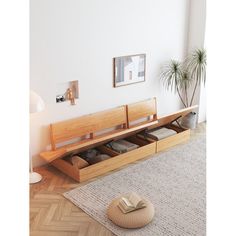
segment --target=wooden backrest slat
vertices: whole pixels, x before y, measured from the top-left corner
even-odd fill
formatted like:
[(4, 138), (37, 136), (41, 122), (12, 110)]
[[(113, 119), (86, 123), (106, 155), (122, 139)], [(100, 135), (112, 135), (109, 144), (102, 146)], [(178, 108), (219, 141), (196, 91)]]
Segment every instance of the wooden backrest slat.
[(148, 117), (153, 116), (154, 119), (156, 119), (157, 110), (156, 107), (156, 98), (152, 98), (147, 100), (131, 104), (127, 105), (128, 124), (130, 127), (130, 123), (137, 120)]
[(123, 106), (112, 109), (108, 110), (87, 115), (78, 118), (65, 121), (51, 124), (51, 142), (55, 149), (56, 144), (60, 143), (80, 137), (86, 135), (90, 135), (90, 138), (92, 138), (94, 133), (98, 131), (101, 131), (106, 129), (115, 127), (121, 125), (126, 128), (127, 119), (126, 118), (126, 106)]

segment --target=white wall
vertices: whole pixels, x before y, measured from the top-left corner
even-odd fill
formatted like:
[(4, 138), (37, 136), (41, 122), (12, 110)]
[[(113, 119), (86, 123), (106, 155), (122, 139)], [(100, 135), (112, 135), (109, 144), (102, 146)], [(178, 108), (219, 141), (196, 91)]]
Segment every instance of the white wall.
[[(205, 31), (206, 17), (206, 0), (190, 0), (189, 17), (189, 23), (188, 44), (188, 53), (191, 53), (194, 49), (199, 48), (204, 48)], [(193, 104), (197, 104), (199, 105), (198, 114), (198, 122), (202, 122), (206, 120), (206, 90), (204, 86), (203, 85), (197, 89)]]
[(188, 44), (188, 51), (190, 51), (196, 48), (203, 47), (204, 47), (205, 31), (206, 11), (206, 0), (190, 0), (189, 19), (189, 25)]
[[(188, 0), (99, 0), (31, 0), (31, 37), (30, 86), (45, 100), (46, 108), (43, 112), (31, 116), (30, 132), (31, 148), (35, 166), (45, 163), (38, 157), (38, 153), (48, 148), (50, 143), (48, 125), (54, 122), (67, 119), (137, 101), (156, 96), (158, 101), (158, 114), (162, 115), (180, 109), (180, 102), (177, 96), (164, 90), (158, 79), (159, 70), (162, 63), (172, 59), (183, 60), (186, 51), (188, 4)], [(117, 88), (113, 88), (112, 67), (112, 58), (129, 54), (146, 53), (146, 82)], [(79, 99), (76, 106), (71, 106), (67, 103), (55, 104), (55, 92), (58, 84), (72, 80), (78, 80), (80, 89)]]
[(198, 121), (199, 123), (202, 122), (206, 121), (207, 118), (206, 113), (207, 108), (206, 105), (206, 98), (207, 100), (206, 92), (207, 90), (205, 86), (201, 85), (199, 99), (199, 108)]

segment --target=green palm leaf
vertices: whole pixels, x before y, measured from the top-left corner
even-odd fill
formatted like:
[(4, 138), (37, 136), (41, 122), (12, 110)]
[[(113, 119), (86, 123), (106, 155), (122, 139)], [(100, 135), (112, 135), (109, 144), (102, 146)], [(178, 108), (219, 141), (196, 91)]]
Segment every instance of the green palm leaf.
[(191, 100), (190, 105), (191, 107), (194, 98), (197, 86), (201, 86), (199, 85), (203, 82), (205, 86), (206, 78), (206, 67), (207, 63), (206, 50), (204, 49), (196, 49), (186, 60), (185, 62), (187, 70), (190, 74), (191, 79), (196, 82), (195, 83), (195, 84)]
[(181, 63), (175, 60), (171, 60), (171, 61), (163, 66), (162, 71), (160, 75), (160, 79), (164, 82), (163, 83), (167, 90), (171, 90), (172, 91), (177, 92), (184, 106), (186, 107), (186, 105), (181, 95), (180, 90), (180, 86), (183, 75), (183, 69)]
[[(160, 78), (162, 80), (164, 87), (168, 90), (172, 91), (177, 92), (182, 102), (185, 107), (191, 106), (195, 95), (196, 89), (203, 81), (205, 86), (206, 76), (206, 51), (203, 49), (196, 49), (191, 55), (187, 57), (183, 64), (175, 60), (172, 60), (168, 63), (163, 66), (161, 71)], [(188, 97), (188, 90), (194, 83), (194, 87), (190, 102), (189, 104)]]

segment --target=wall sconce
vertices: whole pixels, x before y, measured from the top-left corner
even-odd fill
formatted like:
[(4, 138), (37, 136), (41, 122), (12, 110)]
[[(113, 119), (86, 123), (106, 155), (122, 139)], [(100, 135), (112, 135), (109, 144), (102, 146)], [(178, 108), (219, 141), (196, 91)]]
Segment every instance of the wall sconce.
[(79, 97), (79, 91), (78, 80), (73, 80), (75, 81), (70, 81), (60, 84), (58, 84), (57, 88), (56, 103), (59, 103), (69, 101), (71, 105), (75, 105), (76, 103), (76, 99), (80, 98)]
[(66, 99), (69, 100), (70, 100), (71, 104), (71, 105), (75, 105), (76, 104), (75, 101), (75, 97), (71, 88), (68, 88), (66, 92)]

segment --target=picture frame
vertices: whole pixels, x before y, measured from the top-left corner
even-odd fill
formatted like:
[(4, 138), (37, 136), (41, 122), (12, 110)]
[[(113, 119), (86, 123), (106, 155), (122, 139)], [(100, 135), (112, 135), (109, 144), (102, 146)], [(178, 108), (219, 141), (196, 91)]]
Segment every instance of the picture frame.
[(115, 87), (119, 87), (128, 85), (136, 83), (144, 82), (145, 81), (146, 71), (146, 54), (134, 54), (136, 55), (132, 55), (117, 57), (113, 58), (113, 86)]

